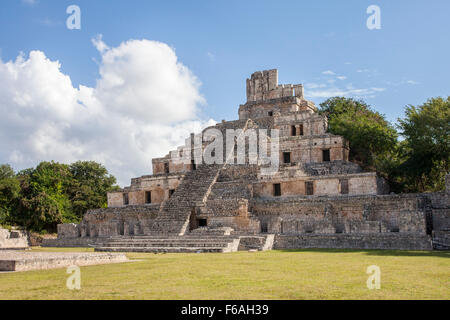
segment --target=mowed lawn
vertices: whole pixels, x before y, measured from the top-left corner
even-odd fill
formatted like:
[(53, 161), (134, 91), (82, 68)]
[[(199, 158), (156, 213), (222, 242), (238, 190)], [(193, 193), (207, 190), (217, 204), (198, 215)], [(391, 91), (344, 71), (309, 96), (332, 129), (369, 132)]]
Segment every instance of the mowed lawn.
[[(220, 254), (128, 254), (129, 258), (137, 261), (124, 263), (81, 267), (81, 290), (70, 290), (66, 288), (67, 273), (65, 269), (61, 269), (8, 273), (0, 273), (0, 299), (200, 299), (399, 299), (450, 299), (450, 252), (373, 251), (329, 250), (298, 250), (292, 251), (243, 252)], [(369, 276), (366, 272), (367, 266), (376, 265), (381, 268), (381, 290), (368, 290), (366, 283)], [(34, 248), (39, 251), (64, 251), (85, 252), (93, 249), (66, 249)]]

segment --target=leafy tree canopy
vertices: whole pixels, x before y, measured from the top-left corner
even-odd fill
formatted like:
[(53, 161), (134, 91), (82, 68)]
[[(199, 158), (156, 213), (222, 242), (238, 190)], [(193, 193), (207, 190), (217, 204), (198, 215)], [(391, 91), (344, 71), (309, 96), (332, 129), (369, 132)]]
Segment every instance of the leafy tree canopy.
[(7, 165), (0, 165), (0, 224), (8, 224), (10, 221), (11, 210), (15, 203), (18, 199), (20, 191), (20, 185), (18, 181), (15, 176), (15, 173), (11, 166)]
[(394, 151), (396, 147), (398, 135), (394, 127), (379, 113), (373, 110), (363, 101), (350, 98), (340, 97), (335, 97), (327, 100), (320, 104), (319, 112), (327, 116), (328, 120), (329, 131), (334, 134), (343, 136), (349, 141), (350, 153), (350, 159), (359, 163), (364, 167), (368, 167), (372, 169), (376, 168), (378, 159), (384, 158), (388, 154)]
[(68, 189), (68, 193), (72, 202), (74, 213), (80, 218), (88, 209), (105, 207), (107, 202), (106, 196), (107, 192), (117, 189), (115, 176), (109, 175), (106, 168), (100, 164), (92, 161), (79, 161), (69, 165), (69, 171), (71, 172), (73, 179)]
[(444, 98), (439, 97), (430, 99), (424, 104), (417, 106), (410, 105), (406, 107), (404, 119), (398, 119), (398, 128), (401, 134), (405, 138), (402, 150), (405, 159), (404, 163), (400, 166), (400, 170), (405, 173), (407, 177), (406, 182), (408, 191), (422, 192), (443, 190), (445, 183), (445, 174), (449, 172), (450, 154), (450, 97)]
[[(90, 161), (79, 161), (70, 165), (57, 163), (58, 162), (41, 162), (37, 167), (23, 170), (16, 175), (10, 166), (6, 165), (0, 166), (0, 222), (4, 221), (23, 226), (36, 231), (46, 230), (52, 232), (56, 231), (56, 227), (58, 223), (80, 222), (84, 214), (87, 210), (106, 206), (107, 200), (106, 196), (107, 192), (117, 189), (115, 177), (111, 176), (103, 165)], [(2, 199), (14, 199), (8, 201)], [(9, 186), (8, 190), (5, 186)]]

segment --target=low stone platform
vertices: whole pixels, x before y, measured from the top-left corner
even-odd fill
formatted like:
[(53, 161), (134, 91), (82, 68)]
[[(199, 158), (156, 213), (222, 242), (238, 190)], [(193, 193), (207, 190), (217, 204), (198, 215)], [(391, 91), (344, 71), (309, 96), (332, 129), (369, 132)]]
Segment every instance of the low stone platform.
[(188, 236), (141, 236), (119, 237), (104, 240), (104, 242), (96, 244), (95, 251), (122, 252), (136, 252), (159, 253), (191, 253), (232, 252), (237, 251), (239, 246), (239, 237), (233, 236), (211, 235), (190, 235)]
[(16, 251), (6, 251), (0, 251), (0, 271), (24, 271), (46, 269), (63, 268), (74, 265), (81, 266), (124, 262), (129, 261), (125, 254), (109, 253), (87, 253), (57, 252), (42, 252)]
[(406, 250), (433, 250), (431, 237), (427, 235), (423, 234), (393, 233), (367, 233), (365, 234), (288, 234), (276, 235), (275, 240), (274, 249), (304, 249), (308, 248), (343, 249), (361, 249)]

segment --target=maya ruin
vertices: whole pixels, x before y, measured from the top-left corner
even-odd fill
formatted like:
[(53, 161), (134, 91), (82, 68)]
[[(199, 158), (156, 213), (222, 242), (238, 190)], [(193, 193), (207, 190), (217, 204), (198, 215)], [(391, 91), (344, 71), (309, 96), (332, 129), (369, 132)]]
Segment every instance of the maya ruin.
[[(413, 250), (426, 250), (449, 248), (449, 176), (447, 176), (447, 192), (418, 194), (391, 194), (386, 183), (374, 172), (365, 172), (356, 164), (349, 161), (349, 144), (344, 138), (327, 132), (327, 118), (318, 114), (315, 104), (305, 99), (302, 85), (278, 84), (278, 73), (276, 69), (253, 73), (246, 82), (247, 102), (239, 107), (239, 120), (221, 122), (210, 128), (226, 136), (226, 130), (235, 131), (232, 154), (219, 155), (221, 161), (207, 165), (202, 159), (206, 152), (214, 158), (216, 150), (211, 151), (205, 135), (191, 135), (185, 144), (164, 157), (152, 160), (153, 174), (131, 179), (131, 186), (108, 194), (108, 208), (87, 211), (81, 224), (58, 224), (58, 239), (48, 239), (43, 244), (47, 246), (95, 246), (96, 251), (141, 252), (227, 252), (239, 250), (252, 250), (311, 248), (396, 249)], [(280, 161), (277, 170), (271, 174), (263, 173), (268, 164), (249, 161), (249, 133), (267, 131), (268, 135), (275, 128), (279, 134), (277, 149), (272, 148), (272, 140), (268, 137), (267, 150)], [(246, 157), (244, 163), (236, 164), (238, 140), (243, 142)], [(224, 139), (223, 150), (228, 150)]]

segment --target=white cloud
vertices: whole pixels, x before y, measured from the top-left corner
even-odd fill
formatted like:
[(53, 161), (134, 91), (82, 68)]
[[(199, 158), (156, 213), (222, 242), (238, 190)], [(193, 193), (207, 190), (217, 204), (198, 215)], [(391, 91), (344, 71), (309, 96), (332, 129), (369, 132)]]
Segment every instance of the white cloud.
[(327, 75), (335, 75), (335, 73), (333, 71), (329, 70), (325, 71), (323, 71), (322, 74)]
[(28, 57), (22, 54), (14, 61), (4, 62), (0, 60), (0, 134), (0, 163), (9, 162), (17, 169), (34, 166), (41, 160), (54, 160), (67, 163), (78, 160), (93, 160), (101, 162), (117, 177), (121, 185), (129, 184), (129, 178), (151, 173), (151, 158), (165, 155), (170, 150), (182, 145), (191, 132), (197, 132), (215, 121), (199, 118), (200, 106), (205, 102), (199, 91), (200, 83), (190, 70), (179, 61), (173, 49), (163, 43), (146, 40), (130, 40), (110, 49), (99, 37), (92, 41), (101, 54), (100, 75), (94, 88), (83, 86), (73, 87), (70, 77), (61, 72), (59, 62), (49, 60), (42, 51), (31, 51)]
[(339, 80), (345, 80), (348, 78), (345, 76), (337, 76), (336, 78)]
[(95, 37), (96, 38), (91, 39), (92, 44), (94, 45), (97, 50), (101, 53), (104, 53), (105, 51), (111, 49), (103, 42), (102, 37), (104, 37), (100, 34)]
[(368, 88), (353, 88), (352, 86), (348, 86), (345, 88), (332, 87), (330, 88), (325, 88), (318, 90), (311, 90), (305, 93), (306, 97), (311, 99), (318, 98), (328, 98), (338, 96), (350, 97), (359, 98), (374, 98), (376, 93), (380, 92), (385, 91), (385, 88), (378, 88), (374, 87)]
[(395, 86), (412, 85), (416, 85), (420, 84), (420, 82), (413, 80), (408, 80), (402, 79), (404, 80), (396, 81), (385, 81), (386, 84), (391, 86)]

